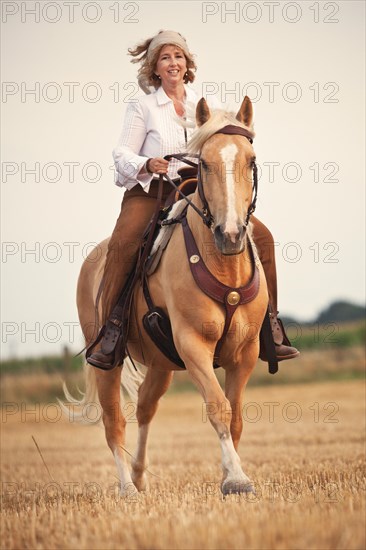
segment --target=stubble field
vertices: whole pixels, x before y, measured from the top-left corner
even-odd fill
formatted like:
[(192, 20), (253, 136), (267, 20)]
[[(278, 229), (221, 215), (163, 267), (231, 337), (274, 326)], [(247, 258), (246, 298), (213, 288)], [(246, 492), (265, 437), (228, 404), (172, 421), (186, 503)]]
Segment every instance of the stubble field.
[[(162, 401), (151, 431), (150, 443), (149, 490), (144, 494), (122, 500), (118, 495), (118, 482), (112, 456), (105, 442), (103, 428), (87, 427), (60, 418), (55, 404), (28, 404), (17, 411), (3, 409), (2, 428), (2, 508), (1, 547), (5, 549), (222, 549), (363, 549), (365, 545), (365, 393), (361, 380), (298, 385), (247, 388), (244, 411), (244, 431), (240, 448), (243, 469), (256, 485), (256, 496), (230, 496), (223, 499), (219, 490), (221, 474), (219, 442), (206, 416), (200, 396), (195, 393), (168, 394)], [(133, 406), (128, 406), (126, 413), (129, 418), (126, 448), (133, 453), (136, 438), (136, 425), (133, 421)], [(49, 471), (43, 463), (31, 436), (38, 444)]]

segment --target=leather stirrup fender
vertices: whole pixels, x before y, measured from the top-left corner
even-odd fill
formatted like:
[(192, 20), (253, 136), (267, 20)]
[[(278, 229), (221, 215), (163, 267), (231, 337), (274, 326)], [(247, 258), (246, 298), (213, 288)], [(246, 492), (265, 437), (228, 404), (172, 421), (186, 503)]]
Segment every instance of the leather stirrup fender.
[(266, 352), (267, 359), (269, 371), (270, 374), (275, 374), (278, 370), (278, 362), (276, 353), (275, 344), (273, 337), (271, 324), (270, 321), (270, 313), (268, 308), (263, 322), (260, 334), (260, 345), (264, 347)]

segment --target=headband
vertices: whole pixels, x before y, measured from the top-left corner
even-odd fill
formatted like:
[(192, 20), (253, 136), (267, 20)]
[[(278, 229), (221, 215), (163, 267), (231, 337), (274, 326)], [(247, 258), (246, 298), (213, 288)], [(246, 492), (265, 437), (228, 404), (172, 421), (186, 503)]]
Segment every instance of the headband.
[(165, 45), (170, 44), (177, 46), (183, 50), (187, 57), (191, 56), (190, 55), (187, 44), (184, 38), (178, 33), (174, 31), (162, 31), (157, 35), (153, 38), (148, 48), (147, 55), (148, 60), (151, 61), (152, 58), (157, 49), (158, 49)]

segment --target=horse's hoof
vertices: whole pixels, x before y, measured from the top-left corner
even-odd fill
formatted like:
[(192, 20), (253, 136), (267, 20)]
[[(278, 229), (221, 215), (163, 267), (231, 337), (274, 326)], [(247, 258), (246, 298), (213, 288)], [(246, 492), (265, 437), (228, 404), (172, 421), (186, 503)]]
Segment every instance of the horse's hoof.
[(135, 486), (139, 492), (144, 491), (146, 491), (147, 487), (146, 469), (148, 464), (147, 463), (143, 466), (138, 465), (138, 463), (134, 461), (132, 461), (132, 468), (131, 477), (133, 482)]
[(137, 489), (133, 483), (127, 483), (125, 484), (120, 486), (120, 497), (124, 499), (124, 500), (133, 501), (137, 501), (138, 491)]
[(144, 474), (141, 478), (140, 476), (136, 477), (135, 478), (132, 474), (132, 479), (137, 491), (142, 492), (146, 491), (147, 489), (147, 484), (146, 477)]
[(255, 490), (254, 487), (250, 481), (239, 480), (225, 480), (221, 486), (221, 490), (223, 495), (236, 494), (246, 494), (250, 493), (255, 494)]

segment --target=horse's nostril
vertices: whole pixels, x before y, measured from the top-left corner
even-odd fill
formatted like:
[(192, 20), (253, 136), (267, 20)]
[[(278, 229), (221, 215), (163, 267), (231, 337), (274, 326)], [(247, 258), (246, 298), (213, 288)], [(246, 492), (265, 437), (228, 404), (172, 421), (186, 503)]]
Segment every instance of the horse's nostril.
[(244, 225), (241, 225), (239, 228), (239, 239), (242, 239), (243, 238), (245, 234), (246, 228)]
[(235, 228), (233, 227), (231, 231), (225, 229), (230, 229), (225, 225), (217, 225), (214, 230), (215, 239), (220, 242), (220, 241), (225, 240), (230, 241), (234, 244), (240, 242), (243, 238), (245, 234), (246, 229), (244, 225), (237, 224)]
[(224, 234), (224, 227), (221, 225), (217, 225), (215, 228), (214, 232), (216, 237), (219, 238), (223, 236)]

